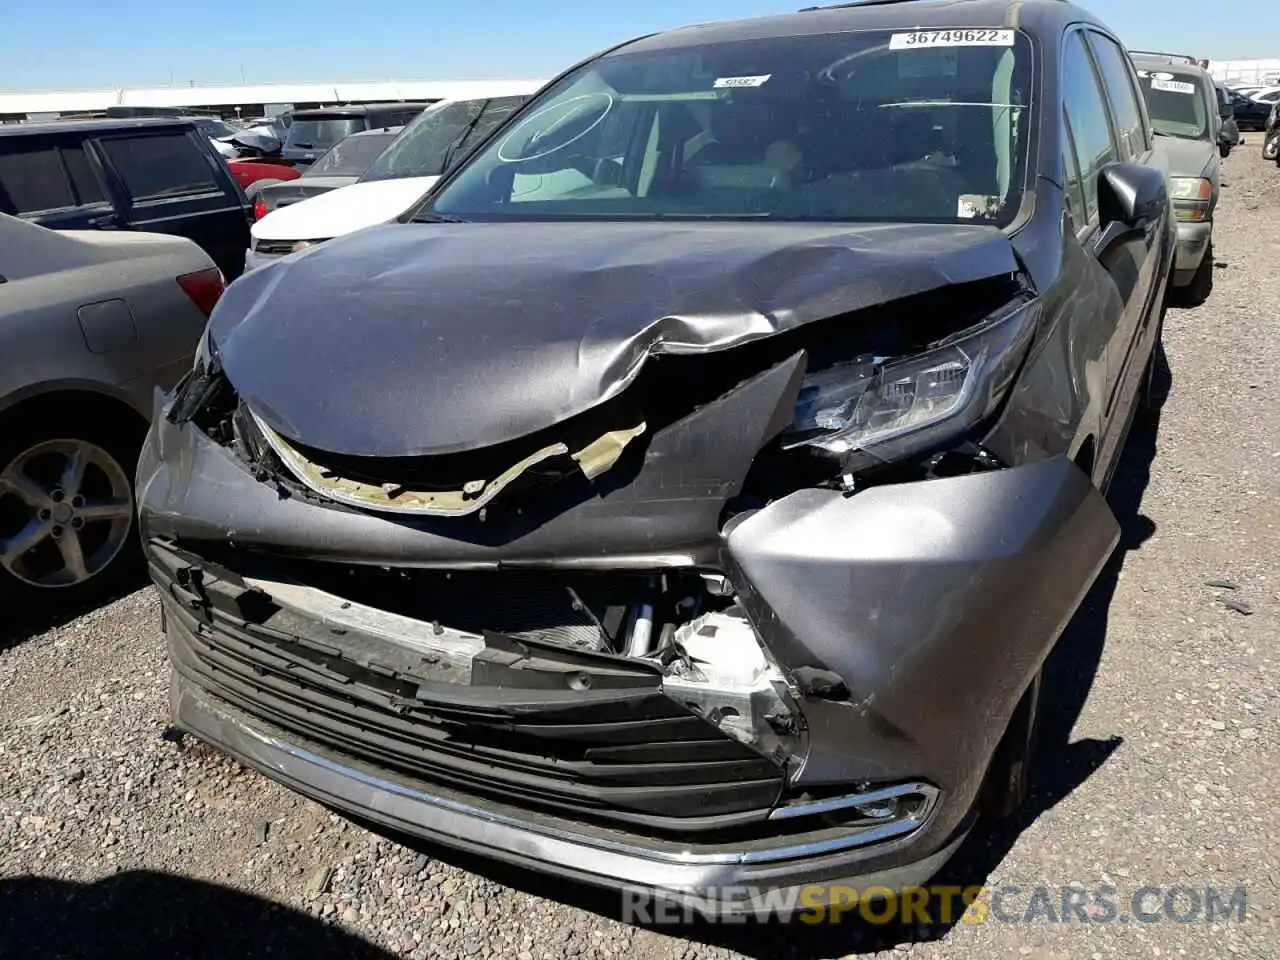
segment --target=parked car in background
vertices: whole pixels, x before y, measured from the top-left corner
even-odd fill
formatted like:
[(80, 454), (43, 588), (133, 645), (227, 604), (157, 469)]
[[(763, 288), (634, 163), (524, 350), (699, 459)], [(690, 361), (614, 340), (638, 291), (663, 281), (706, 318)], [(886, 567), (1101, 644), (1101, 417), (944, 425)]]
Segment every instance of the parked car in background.
[(360, 131), (406, 125), (431, 104), (409, 102), (368, 105), (337, 106), (294, 111), (283, 146), (283, 157), (301, 167), (312, 163), (322, 154), (347, 136)]
[(250, 205), (222, 159), (189, 117), (161, 119), (116, 119), (30, 123), (0, 126), (0, 212), (19, 216), (53, 229), (126, 229), (173, 234), (193, 240), (211, 256), (228, 280), (241, 275), (249, 232)]
[(1232, 100), (1234, 115), (1240, 130), (1244, 131), (1263, 130), (1273, 102), (1262, 101), (1234, 92)]
[(509, 118), (537, 88), (537, 84), (523, 84), (507, 95), (483, 99), (447, 101), (434, 105), (409, 124), (360, 177), (355, 184), (276, 210), (254, 223), (251, 233), (252, 247), (245, 257), (248, 268), (347, 233), (394, 219), (431, 188), (447, 165), (459, 161)]
[(1172, 290), (1190, 304), (1197, 305), (1206, 301), (1214, 285), (1213, 221), (1221, 186), (1220, 120), (1216, 85), (1208, 72), (1194, 65), (1164, 63), (1137, 56), (1133, 58), (1151, 121), (1156, 147), (1165, 157), (1178, 234), (1177, 253)]
[(832, 881), (897, 889), (926, 882), (961, 845), (978, 817), (1012, 815), (1029, 793), (1040, 704), (1062, 698), (1042, 666), (1121, 535), (1104, 494), (1152, 378), (1176, 239), (1161, 152), (1154, 149), (1133, 69), (1119, 40), (1084, 10), (1061, 0), (910, 1), (833, 7), (657, 34), (623, 44), (568, 71), (494, 132), (398, 222), (361, 231), (245, 274), (218, 304), (191, 377), (162, 405), (139, 465), (141, 527), (170, 648), (172, 722), (296, 791), (383, 827), (575, 880), (694, 899), (708, 912), (748, 910), (764, 888), (812, 905)]
[(216, 152), (226, 160), (235, 156), (235, 150), (226, 142), (226, 138), (233, 136), (243, 128), (215, 118), (201, 118), (197, 117), (192, 119), (198, 129), (208, 137), (214, 146)]
[(246, 190), (246, 197), (252, 202), (255, 220), (260, 219), (272, 211), (355, 183), (360, 176), (404, 128), (392, 127), (384, 129), (358, 132), (344, 139), (324, 154), (298, 177), (287, 180), (260, 179)]
[(18, 607), (65, 608), (119, 585), (122, 577), (139, 569), (133, 502), (133, 475), (157, 388), (169, 389), (187, 372), (206, 319), (223, 288), (222, 275), (207, 255), (187, 239), (154, 234), (90, 231), (58, 232), (0, 213), (0, 465), (0, 609), (7, 617)]
[(1265, 126), (1265, 135), (1262, 150), (1263, 158), (1269, 160), (1280, 160), (1280, 107), (1280, 102), (1273, 104), (1267, 118)]
[(1233, 149), (1243, 141), (1238, 124), (1235, 119), (1233, 102), (1229, 90), (1220, 84), (1215, 84), (1217, 105), (1220, 121), (1218, 141), (1220, 155), (1224, 158), (1228, 157)]
[(246, 191), (255, 184), (264, 181), (271, 183), (280, 183), (297, 179), (303, 171), (277, 157), (241, 157), (227, 160), (228, 169), (239, 184)]
[(228, 138), (226, 142), (235, 152), (235, 158), (227, 160), (228, 168), (242, 188), (247, 189), (253, 184), (261, 181), (280, 182), (296, 179), (303, 171), (282, 156), (282, 141), (272, 127), (257, 126), (239, 132)]

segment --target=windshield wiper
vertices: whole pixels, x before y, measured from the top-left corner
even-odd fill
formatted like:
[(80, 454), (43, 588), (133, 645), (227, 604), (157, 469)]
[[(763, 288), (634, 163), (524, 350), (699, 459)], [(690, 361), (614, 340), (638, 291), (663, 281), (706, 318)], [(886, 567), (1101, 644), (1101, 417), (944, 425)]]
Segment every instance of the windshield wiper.
[(486, 101), (446, 150), (442, 159), (440, 174), (444, 175), (449, 169), (455, 153), (474, 131), (488, 108), (488, 102)]
[(464, 223), (469, 222), (462, 218), (430, 211), (423, 211), (412, 218), (411, 222), (430, 223)]

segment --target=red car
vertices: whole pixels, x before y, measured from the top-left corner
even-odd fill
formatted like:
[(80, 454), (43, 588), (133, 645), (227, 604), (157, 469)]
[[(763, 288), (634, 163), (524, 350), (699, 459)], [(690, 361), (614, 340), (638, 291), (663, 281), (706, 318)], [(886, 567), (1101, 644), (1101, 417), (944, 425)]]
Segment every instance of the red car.
[(243, 189), (257, 181), (267, 179), (287, 181), (300, 177), (300, 171), (291, 164), (282, 160), (262, 158), (241, 158), (243, 159), (228, 160), (227, 164), (233, 175)]

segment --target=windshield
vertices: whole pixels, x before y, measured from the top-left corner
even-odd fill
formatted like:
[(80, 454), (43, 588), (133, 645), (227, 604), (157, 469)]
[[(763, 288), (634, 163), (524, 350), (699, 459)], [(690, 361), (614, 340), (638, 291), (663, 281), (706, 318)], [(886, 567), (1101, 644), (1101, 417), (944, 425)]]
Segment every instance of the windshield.
[(326, 176), (342, 176), (359, 177), (395, 137), (395, 132), (362, 133), (348, 137), (333, 147), (303, 173), (303, 177)]
[(295, 117), (288, 130), (286, 147), (301, 149), (327, 149), (351, 134), (365, 129), (364, 117)]
[(1138, 69), (1139, 79), (1152, 124), (1153, 132), (1159, 135), (1190, 139), (1208, 139), (1208, 111), (1198, 75), (1168, 71)]
[(446, 101), (431, 107), (417, 117), (369, 168), (361, 179), (366, 181), (413, 177), (438, 176), (443, 172), (445, 161), (461, 158), (514, 112), (528, 98), (522, 96), (477, 100)]
[(481, 220), (576, 219), (757, 218), (846, 221), (1009, 222), (1018, 208), (1024, 180), (1031, 84), (1030, 47), (1025, 36), (1013, 30), (977, 29), (896, 33), (880, 31), (775, 38), (604, 56), (569, 75), (527, 108), (525, 118), (484, 146), (420, 213)]
[(232, 136), (238, 132), (241, 128), (217, 119), (202, 119), (196, 122), (207, 136), (213, 138), (222, 138)]

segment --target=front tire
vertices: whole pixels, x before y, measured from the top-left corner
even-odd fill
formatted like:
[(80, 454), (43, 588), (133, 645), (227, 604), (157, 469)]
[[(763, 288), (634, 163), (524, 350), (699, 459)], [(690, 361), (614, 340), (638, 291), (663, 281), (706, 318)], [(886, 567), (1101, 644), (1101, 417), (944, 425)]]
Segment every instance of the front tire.
[(1043, 667), (1035, 676), (1016, 707), (1004, 734), (996, 749), (979, 792), (977, 804), (979, 815), (995, 820), (1003, 820), (1014, 816), (1024, 805), (1030, 793), (1031, 776), (1039, 730), (1040, 696), (1044, 672)]
[(137, 536), (132, 477), (144, 435), (140, 427), (89, 422), (84, 413), (67, 409), (29, 423), (5, 423), (0, 440), (0, 609), (39, 612), (85, 606), (116, 593), (136, 577), (143, 558)]
[(1148, 424), (1157, 423), (1165, 398), (1165, 381), (1168, 370), (1168, 363), (1163, 342), (1163, 313), (1157, 325), (1154, 344), (1145, 369), (1139, 390), (1137, 415)]
[(1274, 131), (1267, 135), (1264, 141), (1262, 149), (1262, 155), (1265, 160), (1270, 160), (1275, 161), (1280, 153), (1280, 131)]

